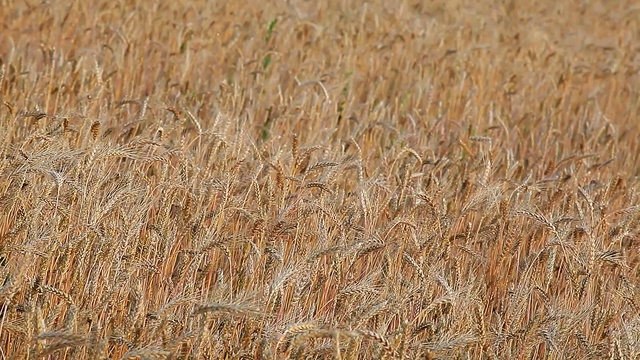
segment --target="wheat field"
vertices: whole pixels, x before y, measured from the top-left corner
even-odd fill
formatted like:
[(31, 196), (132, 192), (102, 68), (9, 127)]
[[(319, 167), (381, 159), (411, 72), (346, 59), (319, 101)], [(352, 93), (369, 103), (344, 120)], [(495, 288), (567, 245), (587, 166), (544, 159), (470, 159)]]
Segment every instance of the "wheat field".
[(235, 1), (43, 1), (1, 1), (0, 14), (0, 359), (634, 359), (640, 356), (640, 282), (638, 180), (640, 168), (640, 5), (634, 1), (423, 1), (419, 0)]

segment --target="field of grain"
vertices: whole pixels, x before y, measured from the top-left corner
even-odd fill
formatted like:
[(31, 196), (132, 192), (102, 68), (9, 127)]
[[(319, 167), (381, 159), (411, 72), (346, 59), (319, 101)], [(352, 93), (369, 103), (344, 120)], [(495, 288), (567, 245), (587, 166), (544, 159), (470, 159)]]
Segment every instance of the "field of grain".
[(640, 356), (640, 279), (638, 177), (640, 170), (640, 8), (635, 1), (423, 1), (419, 0), (237, 1), (41, 1), (2, 1), (0, 16), (0, 359), (633, 359)]

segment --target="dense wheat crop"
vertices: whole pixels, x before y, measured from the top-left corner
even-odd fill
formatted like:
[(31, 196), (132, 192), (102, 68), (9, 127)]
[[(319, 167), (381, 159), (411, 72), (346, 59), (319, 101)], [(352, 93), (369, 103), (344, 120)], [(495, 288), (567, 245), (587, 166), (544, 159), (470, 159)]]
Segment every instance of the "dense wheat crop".
[(640, 356), (640, 282), (638, 181), (640, 142), (640, 8), (635, 1), (423, 1), (419, 0), (237, 1), (43, 1), (2, 1), (0, 16), (0, 359), (587, 359), (632, 359)]

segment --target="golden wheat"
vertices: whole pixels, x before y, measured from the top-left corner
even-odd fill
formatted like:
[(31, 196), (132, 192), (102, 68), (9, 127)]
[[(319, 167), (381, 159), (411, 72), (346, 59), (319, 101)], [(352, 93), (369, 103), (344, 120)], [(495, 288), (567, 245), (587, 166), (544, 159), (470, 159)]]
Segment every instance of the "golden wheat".
[(634, 358), (638, 355), (639, 266), (638, 146), (638, 19), (634, 2), (579, 1), (490, 3), (486, 1), (380, 1), (271, 2), (260, 9), (247, 0), (229, 2), (99, 2), (88, 7), (81, 3), (3, 4), (0, 44), (0, 321), (0, 353), (7, 358), (113, 359), (136, 358), (304, 359), (565, 358)]

